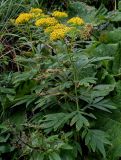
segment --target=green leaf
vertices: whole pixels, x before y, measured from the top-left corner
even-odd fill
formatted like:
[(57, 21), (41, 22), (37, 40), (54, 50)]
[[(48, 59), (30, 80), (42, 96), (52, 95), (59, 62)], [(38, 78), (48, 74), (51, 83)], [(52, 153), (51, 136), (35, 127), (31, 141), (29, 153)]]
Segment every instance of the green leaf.
[(100, 130), (94, 130), (90, 129), (90, 131), (89, 129), (85, 136), (85, 144), (91, 149), (92, 149), (93, 152), (96, 152), (94, 151), (99, 150), (101, 154), (102, 154), (104, 158), (106, 158), (106, 154), (104, 146), (105, 144), (109, 144), (107, 145), (111, 144), (107, 138), (108, 137), (106, 133)]
[(74, 147), (76, 151), (77, 149), (77, 154), (79, 152), (82, 157), (82, 151), (81, 144), (75, 141), (73, 145), (74, 145), (73, 149)]
[(109, 112), (111, 112), (109, 111), (117, 108), (113, 105), (115, 104), (110, 101), (112, 100), (107, 99), (101, 100), (101, 101), (97, 101), (97, 99), (100, 100), (98, 99), (100, 98), (96, 98), (90, 106), (91, 106), (98, 109)]
[(36, 106), (34, 107), (33, 111), (35, 111), (40, 108), (42, 110), (43, 110), (49, 107), (50, 106), (54, 106), (58, 103), (57, 102), (56, 96), (52, 96), (48, 95), (47, 96), (43, 96), (39, 98), (40, 99), (35, 102)]
[(115, 54), (112, 66), (112, 73), (115, 75), (117, 75), (121, 73), (121, 52), (120, 54), (121, 48), (121, 43), (118, 43), (118, 46), (116, 54)]
[(49, 132), (53, 130), (56, 131), (64, 126), (64, 124), (66, 124), (70, 118), (74, 116), (75, 112), (71, 112), (73, 113), (68, 114), (70, 113), (62, 113), (50, 114), (45, 116), (45, 120), (41, 120), (40, 122), (41, 124), (41, 128), (45, 130), (45, 132), (48, 128), (49, 130), (48, 129)]
[(15, 149), (8, 144), (0, 144), (0, 154), (3, 153), (8, 153), (13, 151)]
[(97, 79), (93, 77), (87, 77), (83, 79), (79, 82), (81, 84), (79, 85), (84, 85), (86, 87), (90, 86), (90, 84), (95, 84)]
[(19, 73), (19, 72), (14, 75), (13, 79), (13, 83), (15, 86), (16, 87), (22, 82), (33, 79), (33, 77), (37, 74), (38, 70), (34, 69), (32, 70), (27, 72)]
[(98, 115), (97, 124), (100, 124), (100, 128), (101, 128), (108, 133), (111, 143), (111, 147), (108, 148), (107, 153), (107, 158), (111, 160), (119, 159), (121, 156), (121, 112), (118, 110), (116, 110), (111, 113), (113, 114), (106, 113), (108, 114), (103, 114), (101, 113)]
[(103, 97), (107, 95), (112, 91), (114, 90), (115, 86), (115, 84), (110, 85), (108, 84), (100, 84), (102, 85), (98, 85), (93, 88), (93, 91), (91, 96), (93, 97), (91, 98), (102, 97)]
[(103, 16), (107, 14), (107, 10), (104, 5), (105, 4), (101, 4), (97, 11), (96, 12), (95, 16), (99, 17), (98, 16), (100, 17)]
[(121, 1), (118, 2), (118, 8), (120, 12), (121, 10)]
[(89, 125), (89, 123), (87, 119), (83, 116), (82, 115), (81, 113), (77, 112), (72, 119), (70, 123), (70, 126), (74, 126), (72, 125), (76, 124), (76, 130), (79, 131), (80, 131), (80, 130), (83, 126), (86, 127), (84, 126), (88, 127)]
[(65, 143), (66, 144), (63, 144), (61, 148), (67, 150), (72, 150), (74, 148), (70, 145)]
[(121, 12), (117, 11), (115, 11), (115, 13), (110, 17), (110, 21), (115, 22), (121, 22)]
[(101, 33), (100, 38), (99, 38), (101, 42), (108, 43), (117, 43), (121, 41), (121, 29), (120, 28), (116, 28), (118, 29), (114, 29), (113, 31), (106, 31)]
[(26, 95), (22, 97), (15, 99), (14, 102), (15, 103), (12, 107), (18, 106), (22, 104), (26, 104), (26, 108), (27, 107), (35, 100), (37, 96), (34, 94), (30, 94), (32, 95)]
[(7, 142), (8, 138), (9, 140), (10, 134), (5, 135), (7, 136), (1, 135), (0, 136), (0, 143), (4, 143)]
[(50, 160), (61, 160), (61, 159), (58, 153), (54, 152), (50, 154), (49, 157)]
[[(111, 57), (114, 56), (117, 50), (117, 46), (119, 45), (115, 44), (109, 44), (101, 43), (97, 45), (97, 44), (90, 45), (86, 50), (86, 52), (89, 56), (94, 57), (98, 57), (96, 58), (101, 57), (109, 57), (107, 56)], [(102, 41), (105, 41), (105, 37), (102, 37)]]
[(14, 95), (16, 93), (14, 89), (12, 88), (0, 87), (0, 93), (5, 94), (13, 94)]
[(75, 155), (74, 150), (70, 151), (71, 150), (62, 150), (61, 153), (61, 159), (64, 160), (75, 160)]
[(34, 160), (32, 159), (37, 160), (44, 160), (44, 155), (42, 153), (36, 152), (34, 151), (30, 159), (30, 160)]
[(104, 57), (99, 57), (90, 59), (90, 62), (97, 62), (105, 60), (113, 60), (113, 57), (110, 57), (106, 56)]
[(14, 113), (11, 113), (10, 117), (8, 117), (12, 125), (13, 123), (15, 125), (17, 129), (21, 130), (23, 127), (22, 125), (26, 122), (27, 118), (26, 116), (26, 112), (24, 108), (16, 108), (16, 110), (14, 110)]

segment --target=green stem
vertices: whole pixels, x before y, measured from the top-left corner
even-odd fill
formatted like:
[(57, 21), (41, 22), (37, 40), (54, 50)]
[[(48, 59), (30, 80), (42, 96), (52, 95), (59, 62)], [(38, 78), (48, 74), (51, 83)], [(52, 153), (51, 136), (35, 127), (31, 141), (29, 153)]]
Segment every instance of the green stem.
[(27, 27), (27, 29), (29, 37), (30, 43), (31, 41), (31, 47), (33, 54), (35, 52), (32, 42), (32, 33), (30, 28), (30, 24), (28, 22)]
[[(72, 50), (72, 48), (72, 47), (71, 47), (71, 49), (69, 48), (68, 47), (66, 43), (67, 48), (67, 52), (69, 56), (70, 61), (73, 67), (74, 81), (75, 93), (76, 97), (76, 101), (77, 111), (79, 111), (79, 105), (78, 98), (77, 87), (76, 83), (78, 82), (77, 69), (70, 54)], [(71, 45), (72, 46), (73, 43), (73, 42), (72, 40)]]

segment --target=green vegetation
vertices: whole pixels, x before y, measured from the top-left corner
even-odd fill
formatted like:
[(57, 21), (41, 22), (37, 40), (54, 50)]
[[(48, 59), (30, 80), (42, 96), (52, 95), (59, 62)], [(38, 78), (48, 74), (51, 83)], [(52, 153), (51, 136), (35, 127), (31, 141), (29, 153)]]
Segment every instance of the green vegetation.
[(112, 11), (108, 11), (106, 1), (102, 1), (99, 8), (96, 6), (90, 6), (92, 1), (58, 1), (60, 2), (45, 0), (38, 1), (2, 0), (0, 3), (0, 122), (0, 160), (82, 160), (119, 160), (121, 157), (121, 59), (121, 1), (112, 4)]

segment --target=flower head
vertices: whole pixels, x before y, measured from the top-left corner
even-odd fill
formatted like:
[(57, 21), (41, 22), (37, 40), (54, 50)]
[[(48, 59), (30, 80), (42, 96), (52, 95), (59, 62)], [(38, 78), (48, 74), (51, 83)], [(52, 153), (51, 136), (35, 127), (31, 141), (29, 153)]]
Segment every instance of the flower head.
[(35, 23), (36, 26), (52, 26), (58, 23), (58, 21), (53, 17), (48, 17), (46, 18), (42, 18), (38, 19)]
[(60, 18), (64, 18), (68, 17), (68, 14), (66, 12), (54, 11), (52, 14), (53, 17)]
[(50, 33), (55, 30), (58, 29), (63, 29), (67, 27), (66, 25), (59, 23), (58, 22), (55, 26), (51, 26), (47, 27), (44, 31), (46, 33)]
[(41, 17), (43, 15), (42, 10), (43, 9), (37, 8), (31, 8), (30, 12), (28, 13), (31, 13), (35, 19), (36, 18)]
[(33, 18), (33, 15), (30, 13), (22, 13), (16, 18), (15, 23), (16, 24), (21, 24), (26, 22)]
[(67, 21), (68, 24), (79, 25), (83, 25), (84, 24), (84, 20), (82, 18), (78, 17), (74, 17)]
[(66, 28), (56, 29), (50, 34), (50, 40), (55, 41), (60, 39), (64, 39), (68, 32), (71, 30), (70, 27), (64, 27)]
[(31, 8), (30, 13), (42, 13), (42, 9), (38, 8)]

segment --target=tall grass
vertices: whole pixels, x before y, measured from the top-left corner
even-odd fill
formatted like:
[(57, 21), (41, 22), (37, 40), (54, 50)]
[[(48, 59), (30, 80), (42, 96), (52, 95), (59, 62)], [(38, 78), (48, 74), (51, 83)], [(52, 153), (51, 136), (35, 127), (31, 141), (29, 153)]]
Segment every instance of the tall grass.
[(9, 22), (9, 20), (16, 16), (17, 16), (18, 12), (22, 12), (20, 11), (25, 10), (25, 6), (22, 5), (22, 4), (24, 0), (19, 0), (19, 2), (18, 4), (18, 0), (13, 0), (15, 1), (11, 0), (1, 0), (0, 3), (0, 33), (3, 34), (3, 31), (4, 33)]

